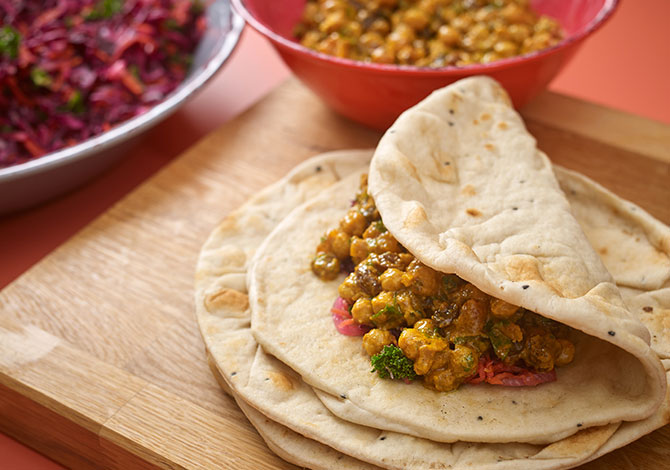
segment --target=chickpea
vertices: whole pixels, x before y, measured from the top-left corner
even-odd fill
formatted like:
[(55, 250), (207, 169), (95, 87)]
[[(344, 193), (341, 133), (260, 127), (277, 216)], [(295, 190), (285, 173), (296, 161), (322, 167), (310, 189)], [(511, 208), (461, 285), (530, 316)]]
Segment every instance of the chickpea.
[(359, 44), (363, 47), (372, 51), (373, 50), (380, 47), (384, 45), (384, 39), (381, 34), (371, 31), (362, 34), (359, 40)]
[(388, 231), (381, 234), (374, 239), (367, 239), (367, 243), (372, 243), (371, 251), (376, 253), (393, 252), (400, 252), (401, 248), (399, 244), (391, 234)]
[(376, 33), (382, 35), (387, 35), (391, 30), (391, 26), (387, 20), (383, 18), (376, 18), (370, 25), (367, 29), (367, 32), (371, 32)]
[(418, 300), (414, 294), (408, 291), (401, 291), (396, 294), (395, 300), (398, 307), (403, 314), (406, 323), (410, 326), (416, 326), (417, 322), (421, 321), (424, 315)]
[(453, 46), (459, 43), (461, 39), (461, 35), (456, 28), (446, 25), (442, 25), (438, 31), (438, 37), (445, 45), (449, 46)]
[(380, 353), (386, 345), (397, 345), (395, 337), (388, 330), (378, 329), (376, 328), (371, 330), (363, 336), (362, 344), (364, 349), (370, 357)]
[(524, 10), (519, 6), (515, 3), (510, 3), (503, 7), (500, 13), (501, 17), (505, 19), (509, 23), (525, 23), (527, 20), (527, 16)]
[(401, 278), (403, 273), (399, 270), (394, 268), (389, 268), (383, 272), (379, 279), (381, 283), (382, 288), (386, 291), (395, 291), (400, 290), (403, 286), (401, 282)]
[(316, 31), (308, 31), (303, 36), (301, 41), (304, 46), (311, 48), (317, 48), (318, 44), (322, 37), (320, 33)]
[(370, 224), (366, 229), (363, 234), (363, 238), (375, 238), (377, 237), (386, 231), (381, 221), (377, 221)]
[(488, 309), (485, 303), (479, 300), (471, 299), (465, 302), (461, 308), (458, 318), (453, 322), (455, 331), (461, 336), (475, 336), (480, 335), (483, 330), (487, 317)]
[(395, 56), (390, 50), (383, 46), (382, 47), (378, 47), (373, 50), (371, 54), (371, 60), (376, 63), (393, 64), (395, 61)]
[(417, 260), (414, 260), (407, 269), (400, 281), (413, 292), (419, 295), (429, 296), (437, 294), (439, 287), (438, 273), (432, 269), (424, 265)]
[(371, 304), (374, 314), (378, 313), (384, 308), (388, 305), (393, 305), (394, 301), (394, 297), (393, 292), (383, 291), (376, 296), (371, 300)]
[(407, 25), (399, 24), (390, 34), (387, 39), (387, 44), (391, 44), (398, 49), (406, 45), (410, 45), (415, 38), (415, 34), (413, 30), (409, 27)]
[(417, 374), (424, 375), (433, 370), (439, 369), (448, 364), (449, 360), (450, 350), (447, 342), (441, 338), (429, 338), (425, 337), (424, 344), (419, 347), (418, 356), (414, 363), (414, 369)]
[(510, 39), (514, 41), (518, 44), (522, 44), (526, 39), (530, 37), (532, 32), (531, 28), (527, 25), (523, 24), (513, 24), (506, 28), (508, 36), (509, 34)]
[(431, 388), (437, 391), (447, 392), (455, 389), (459, 386), (460, 382), (458, 379), (449, 368), (432, 371), (424, 377), (424, 384), (429, 388)]
[(360, 237), (362, 235), (368, 224), (366, 218), (359, 211), (355, 209), (351, 209), (340, 223), (340, 229), (348, 234)]
[(531, 52), (543, 49), (548, 47), (552, 44), (552, 39), (549, 33), (544, 32), (540, 32), (526, 39), (523, 44), (522, 49), (523, 52)]
[(365, 240), (358, 237), (352, 237), (350, 245), (350, 255), (354, 263), (359, 263), (363, 260), (369, 255), (370, 251), (369, 245), (367, 244)]
[(339, 275), (340, 269), (340, 264), (338, 259), (330, 253), (321, 252), (316, 255), (311, 264), (312, 271), (321, 279), (326, 280), (333, 280)]
[(418, 8), (409, 8), (405, 13), (403, 17), (404, 23), (408, 25), (416, 31), (419, 31), (425, 28), (429, 23), (430, 19), (427, 13), (422, 10)]
[(319, 12), (319, 8), (317, 4), (313, 2), (307, 2), (303, 11), (302, 16), (302, 22), (308, 26), (314, 26), (319, 23), (315, 19)]
[(371, 325), (372, 323), (370, 317), (374, 314), (371, 302), (369, 298), (359, 298), (353, 305), (351, 311), (352, 316), (355, 321), (360, 324)]
[(519, 309), (519, 307), (512, 304), (506, 302), (500, 299), (492, 299), (490, 303), (490, 309), (493, 316), (503, 319), (507, 319), (513, 316)]
[(493, 48), (498, 55), (502, 57), (510, 57), (517, 54), (518, 50), (517, 45), (510, 41), (502, 41), (496, 43)]
[(462, 14), (454, 18), (451, 22), (451, 26), (458, 30), (462, 32), (467, 32), (472, 26), (474, 21), (471, 15), (467, 14)]
[(346, 21), (346, 17), (344, 11), (338, 10), (330, 13), (325, 17), (324, 21), (321, 22), (319, 26), (319, 30), (325, 33), (329, 34), (337, 31), (344, 26)]
[(561, 350), (555, 361), (555, 366), (561, 366), (569, 364), (574, 358), (575, 348), (573, 343), (568, 340), (562, 339), (558, 339), (558, 343), (560, 344)]

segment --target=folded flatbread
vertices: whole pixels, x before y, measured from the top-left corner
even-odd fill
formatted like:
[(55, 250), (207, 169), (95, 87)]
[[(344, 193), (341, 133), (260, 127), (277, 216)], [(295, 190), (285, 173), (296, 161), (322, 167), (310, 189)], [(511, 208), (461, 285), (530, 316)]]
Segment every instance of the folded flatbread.
[[(390, 468), (459, 468), (477, 462), (476, 468), (540, 468), (566, 468), (613, 450), (667, 423), (667, 406), (645, 421), (615, 425), (576, 435), (552, 446), (534, 446), (526, 444), (489, 445), (485, 444), (436, 444), (412, 437), (365, 428), (338, 419), (326, 410), (309, 387), (285, 365), (264, 353), (251, 336), (244, 276), (252, 254), (277, 223), (293, 208), (344, 177), (366, 171), (371, 151), (332, 152), (305, 162), (284, 179), (262, 192), (232, 214), (213, 232), (200, 255), (196, 280), (196, 308), (201, 331), (219, 376), (225, 380), (243, 409), (272, 449), (288, 461), (314, 469), (341, 468), (371, 469), (376, 467), (338, 452), (334, 448)], [(577, 174), (558, 169), (557, 175), (582, 226), (596, 247), (603, 245), (603, 230), (625, 245), (638, 239), (636, 254), (662, 254), (648, 239), (668, 229), (632, 204), (625, 202)], [(632, 271), (639, 268), (643, 257), (632, 255), (623, 263), (616, 256), (616, 251), (599, 251), (618, 284)], [(668, 337), (663, 332), (651, 329), (660, 338)], [(647, 289), (646, 294), (654, 295), (659, 289)], [(264, 413), (250, 407), (244, 400)]]
[[(400, 117), (379, 143), (370, 170), (370, 188), (387, 229), (422, 262), (444, 273), (455, 273), (489, 294), (553, 319), (582, 332), (577, 341), (576, 361), (558, 371), (558, 381), (537, 387), (514, 389), (486, 385), (466, 386), (452, 393), (437, 393), (417, 383), (409, 385), (381, 379), (370, 371), (369, 359), (361, 349), (360, 339), (337, 334), (328, 315), (340, 281), (322, 282), (308, 269), (317, 239), (345, 213), (356, 184), (339, 186), (338, 193), (318, 198), (290, 214), (265, 241), (255, 259), (249, 281), (253, 334), (258, 343), (312, 385), (330, 411), (345, 421), (440, 442), (466, 442), (551, 444), (587, 428), (647, 419), (657, 411), (666, 394), (666, 373), (656, 352), (649, 346), (650, 334), (635, 313), (628, 309), (616, 284), (587, 239), (555, 177), (548, 160), (538, 149), (501, 88), (489, 78), (465, 80), (438, 92)], [(667, 239), (659, 238), (660, 248), (667, 246)]]

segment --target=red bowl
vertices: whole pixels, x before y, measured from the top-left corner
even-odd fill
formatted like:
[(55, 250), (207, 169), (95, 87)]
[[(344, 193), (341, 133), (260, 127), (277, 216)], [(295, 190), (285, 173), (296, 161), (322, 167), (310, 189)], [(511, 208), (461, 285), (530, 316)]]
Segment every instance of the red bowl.
[(382, 130), (390, 126), (401, 112), (420, 101), (434, 90), (466, 77), (477, 75), (488, 75), (499, 81), (509, 93), (514, 104), (518, 108), (542, 91), (574, 54), (582, 41), (606, 22), (617, 6), (620, 0), (532, 0), (531, 4), (535, 11), (554, 18), (561, 24), (566, 36), (560, 43), (548, 49), (487, 64), (476, 64), (459, 67), (428, 68), (367, 63), (334, 57), (316, 52), (301, 45), (292, 37), (292, 32), (301, 15), (306, 0), (233, 0), (233, 5), (249, 25), (269, 39), (286, 63), (299, 78), (337, 112), (355, 121)]

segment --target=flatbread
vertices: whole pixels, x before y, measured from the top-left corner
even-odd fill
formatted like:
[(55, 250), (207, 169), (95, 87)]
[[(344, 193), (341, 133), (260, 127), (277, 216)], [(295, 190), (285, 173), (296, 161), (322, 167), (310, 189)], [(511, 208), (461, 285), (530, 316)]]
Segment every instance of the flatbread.
[[(494, 456), (493, 468), (502, 468), (497, 460), (503, 456), (515, 455), (520, 459), (539, 454), (535, 468), (565, 468), (587, 458), (609, 437), (617, 425), (590, 434), (584, 433), (578, 439), (568, 440), (540, 454), (542, 447), (523, 444), (508, 446), (489, 446), (482, 444), (438, 445), (453, 451), (445, 460), (442, 453), (416, 444), (417, 439), (409, 437), (396, 439), (394, 434), (374, 430), (360, 431), (360, 426), (340, 422), (325, 409), (298, 376), (281, 363), (263, 352), (251, 337), (249, 326), (249, 309), (245, 299), (244, 273), (250, 256), (271, 227), (272, 223), (258, 224), (249, 221), (272, 219), (275, 223), (302, 198), (291, 196), (295, 192), (307, 198), (312, 192), (299, 187), (303, 178), (307, 187), (314, 188), (311, 179), (317, 168), (353, 168), (357, 162), (361, 172), (371, 152), (355, 152), (351, 154), (331, 154), (303, 164), (285, 179), (262, 193), (223, 222), (206, 243), (199, 260), (196, 284), (196, 302), (199, 324), (209, 351), (213, 354), (217, 367), (236, 393), (275, 419), (300, 432), (334, 442), (334, 446), (353, 453), (379, 453), (379, 457), (370, 458), (384, 464), (388, 462), (388, 452), (403, 444), (399, 453), (407, 462), (398, 462), (389, 468), (445, 468), (449, 462), (459, 467), (474, 459), (480, 464), (479, 468), (486, 468), (487, 456)], [(312, 441), (302, 437), (298, 439), (307, 447), (295, 450), (295, 436), (267, 418), (260, 419), (253, 420), (266, 439), (271, 431), (276, 449), (294, 449), (302, 459), (311, 454), (317, 459), (321, 453), (311, 446)], [(321, 464), (286, 458), (290, 461), (313, 468), (350, 468), (348, 464), (333, 467), (330, 455)], [(332, 165), (327, 159), (350, 159), (347, 165)], [(324, 186), (338, 178), (334, 176), (321, 181)], [(434, 455), (434, 460), (422, 458), (426, 451)], [(361, 440), (367, 431), (371, 439)], [(520, 463), (512, 460), (509, 469)], [(385, 441), (390, 446), (375, 446)], [(496, 456), (497, 449), (506, 449)]]
[(539, 151), (501, 88), (492, 79), (467, 79), (434, 93), (415, 107), (404, 113), (381, 139), (370, 166), (369, 187), (388, 230), (419, 260), (439, 271), (457, 274), (489, 294), (544, 315), (586, 333), (576, 338), (576, 361), (558, 371), (559, 380), (538, 388), (517, 388), (466, 385), (451, 393), (436, 393), (417, 383), (405, 386), (369, 373), (369, 360), (360, 347), (360, 340), (336, 334), (324, 312), (331, 306), (341, 279), (323, 283), (308, 269), (316, 238), (338, 222), (347, 209), (358, 182), (337, 189), (342, 194), (325, 194), (290, 214), (265, 241), (257, 255), (249, 280), (253, 334), (264, 349), (298, 372), (307, 383), (331, 396), (328, 409), (347, 421), (439, 441), (551, 443), (585, 428), (649, 417), (665, 397), (665, 373), (659, 359), (648, 343), (650, 334), (641, 322), (627, 309), (617, 287), (580, 228), (544, 154)]

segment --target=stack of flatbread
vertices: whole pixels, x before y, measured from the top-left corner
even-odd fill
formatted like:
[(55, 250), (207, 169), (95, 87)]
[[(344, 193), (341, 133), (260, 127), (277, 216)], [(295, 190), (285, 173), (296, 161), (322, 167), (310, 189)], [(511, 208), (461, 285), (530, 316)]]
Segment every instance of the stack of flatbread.
[[(503, 89), (491, 79), (476, 76), (440, 90), (403, 114), (385, 134), (375, 150), (333, 152), (310, 159), (227, 217), (213, 232), (201, 251), (196, 274), (196, 310), (213, 369), (270, 447), (288, 461), (314, 469), (554, 469), (575, 467), (624, 445), (670, 422), (670, 403), (667, 393), (670, 365), (670, 229), (633, 204), (623, 200), (582, 175), (552, 165), (525, 128)], [(369, 188), (388, 231), (421, 262), (441, 272), (454, 273), (490, 295), (565, 324), (579, 331), (574, 362), (558, 370), (557, 381), (534, 387), (465, 385), (450, 393), (435, 392), (417, 383), (381, 379), (372, 369), (359, 337), (342, 336), (333, 325), (330, 310), (343, 277), (325, 283), (312, 273), (309, 265), (321, 236), (346, 214), (363, 173), (369, 173)]]

